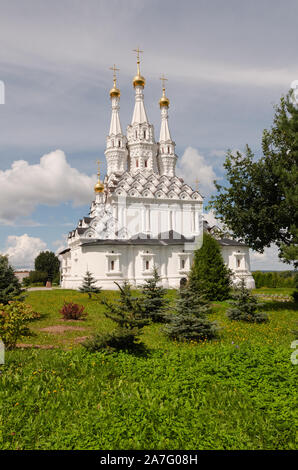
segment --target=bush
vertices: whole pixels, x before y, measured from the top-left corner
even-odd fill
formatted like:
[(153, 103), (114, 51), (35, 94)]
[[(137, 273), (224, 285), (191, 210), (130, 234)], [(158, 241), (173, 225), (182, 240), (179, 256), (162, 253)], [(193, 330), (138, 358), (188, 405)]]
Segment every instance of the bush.
[(137, 351), (143, 346), (139, 339), (143, 328), (151, 322), (146, 315), (142, 302), (138, 297), (133, 297), (130, 285), (126, 280), (121, 287), (116, 281), (115, 283), (120, 291), (120, 298), (115, 302), (110, 302), (103, 298), (101, 302), (106, 308), (104, 315), (116, 323), (118, 327), (110, 334), (102, 335), (97, 333), (83, 344), (88, 350), (94, 352), (101, 349), (108, 349), (112, 348), (116, 350), (128, 349)]
[(166, 311), (169, 301), (165, 298), (167, 290), (160, 285), (161, 279), (159, 275), (156, 267), (154, 267), (151, 278), (145, 280), (145, 284), (141, 288), (141, 292), (142, 294), (140, 298), (143, 304), (145, 315), (149, 318), (154, 322), (165, 322), (165, 315)]
[(60, 312), (64, 320), (79, 320), (84, 319), (87, 315), (86, 311), (84, 313), (85, 308), (84, 306), (76, 304), (72, 302), (64, 302), (64, 304)]
[(88, 351), (93, 352), (104, 350), (109, 350), (114, 351), (125, 350), (130, 351), (136, 349), (135, 336), (136, 331), (132, 329), (130, 333), (120, 328), (116, 328), (115, 330), (110, 333), (102, 334), (98, 333), (87, 339), (83, 344), (83, 345)]
[(32, 310), (31, 306), (19, 301), (14, 301), (6, 305), (0, 304), (0, 337), (5, 345), (6, 349), (13, 349), (16, 345), (17, 341), (22, 337), (29, 336), (32, 334), (28, 328), (27, 323), (35, 319), (40, 317), (40, 315)]
[(258, 310), (263, 304), (258, 303), (257, 298), (251, 294), (251, 293), (245, 286), (244, 279), (239, 286), (232, 295), (233, 300), (231, 301), (232, 307), (227, 310), (227, 315), (230, 320), (243, 321), (255, 323), (259, 323), (263, 322), (268, 321), (268, 316), (264, 313), (257, 312)]
[(30, 272), (28, 277), (23, 280), (23, 284), (26, 286), (32, 285), (39, 286), (44, 286), (46, 283), (48, 279), (48, 276), (46, 272), (38, 271), (35, 270)]
[(181, 287), (179, 296), (176, 302), (175, 314), (168, 315), (168, 324), (164, 329), (165, 334), (172, 339), (180, 341), (194, 341), (196, 342), (214, 338), (217, 336), (218, 326), (216, 322), (212, 322), (206, 317), (211, 311), (210, 306), (205, 297), (197, 289), (191, 279), (190, 279), (185, 287)]

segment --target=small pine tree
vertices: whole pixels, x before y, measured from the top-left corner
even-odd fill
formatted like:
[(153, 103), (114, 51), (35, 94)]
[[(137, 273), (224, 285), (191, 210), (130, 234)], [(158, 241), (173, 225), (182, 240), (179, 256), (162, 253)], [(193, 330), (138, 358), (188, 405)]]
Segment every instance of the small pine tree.
[(0, 303), (6, 305), (11, 301), (16, 299), (21, 300), (20, 296), (24, 291), (22, 290), (21, 285), (14, 273), (14, 271), (12, 267), (9, 263), (7, 256), (0, 255)]
[(191, 279), (190, 279), (186, 285), (180, 289), (179, 296), (176, 302), (176, 306), (174, 315), (168, 315), (168, 324), (164, 331), (169, 338), (181, 341), (196, 341), (196, 342), (213, 338), (217, 336), (218, 327), (216, 323), (208, 320), (207, 316), (210, 312), (210, 306), (204, 295), (199, 292)]
[(190, 274), (190, 277), (200, 292), (205, 295), (206, 299), (211, 301), (218, 300), (224, 300), (229, 297), (231, 281), (230, 279), (231, 271), (226, 266), (223, 260), (219, 244), (210, 234), (204, 232), (203, 239), (203, 243), (202, 247), (194, 252), (194, 259)]
[(232, 295), (233, 300), (230, 302), (232, 306), (231, 308), (227, 310), (227, 315), (230, 320), (244, 321), (249, 322), (255, 323), (259, 323), (268, 321), (268, 317), (265, 313), (261, 313), (257, 310), (262, 307), (263, 304), (259, 303), (256, 297), (252, 295), (250, 291), (245, 287), (245, 283), (243, 279), (238, 287), (237, 287)]
[(97, 294), (101, 292), (101, 287), (99, 287), (95, 286), (96, 282), (97, 282), (95, 278), (94, 278), (89, 270), (87, 270), (85, 275), (83, 279), (83, 283), (81, 287), (80, 286), (79, 291), (83, 293), (87, 293), (91, 300), (92, 294)]
[(165, 322), (165, 316), (166, 308), (169, 302), (165, 297), (167, 292), (160, 284), (161, 279), (159, 275), (156, 267), (154, 267), (151, 278), (145, 280), (145, 284), (142, 286), (141, 291), (142, 296), (141, 300), (143, 304), (145, 315), (149, 318), (154, 322)]
[(143, 327), (150, 323), (149, 319), (145, 317), (144, 309), (139, 298), (133, 296), (130, 285), (126, 280), (122, 286), (115, 282), (120, 291), (120, 298), (115, 302), (111, 302), (105, 299), (101, 299), (101, 303), (106, 307), (105, 316), (114, 321), (117, 325), (116, 329), (110, 333), (104, 334), (97, 334), (92, 337), (83, 344), (88, 350), (93, 352), (99, 350), (106, 349), (119, 350), (123, 349), (128, 350), (135, 350), (140, 349), (141, 344), (139, 340)]

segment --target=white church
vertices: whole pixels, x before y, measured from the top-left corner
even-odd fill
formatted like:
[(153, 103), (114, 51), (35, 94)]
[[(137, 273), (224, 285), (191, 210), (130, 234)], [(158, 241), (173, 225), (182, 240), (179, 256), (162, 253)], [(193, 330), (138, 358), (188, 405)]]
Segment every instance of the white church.
[(98, 181), (94, 188), (95, 197), (91, 204), (89, 215), (80, 220), (77, 227), (68, 234), (68, 247), (61, 252), (61, 287), (75, 289), (81, 286), (84, 275), (88, 269), (103, 289), (117, 289), (114, 281), (121, 282), (127, 279), (132, 286), (139, 286), (152, 275), (153, 266), (157, 267), (164, 287), (177, 288), (190, 271), (194, 250), (201, 245), (203, 231), (206, 230), (219, 240), (224, 261), (233, 272), (233, 280), (236, 284), (240, 279), (244, 279), (247, 287), (254, 288), (254, 281), (250, 271), (249, 250), (247, 246), (218, 231), (217, 227), (210, 227), (203, 221), (202, 212), (203, 198), (198, 190), (194, 190), (175, 174), (176, 161), (175, 144), (171, 136), (168, 123), (169, 99), (165, 96), (164, 77), (162, 97), (159, 101), (161, 117), (159, 142), (155, 140), (153, 125), (149, 123), (144, 103), (145, 79), (140, 72), (139, 48), (137, 54), (137, 74), (134, 78), (135, 102), (131, 124), (127, 126), (126, 136), (122, 130), (119, 114), (120, 91), (116, 85), (116, 69), (114, 65), (114, 84), (110, 92), (112, 110), (110, 127), (106, 142), (105, 154), (107, 165), (107, 173), (102, 183), (98, 172)]

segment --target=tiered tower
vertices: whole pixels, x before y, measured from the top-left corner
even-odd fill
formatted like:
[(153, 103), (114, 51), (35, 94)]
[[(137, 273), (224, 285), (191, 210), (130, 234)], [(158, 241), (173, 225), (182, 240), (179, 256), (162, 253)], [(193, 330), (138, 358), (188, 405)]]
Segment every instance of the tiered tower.
[(116, 87), (116, 72), (118, 69), (114, 65), (111, 69), (113, 72), (113, 87), (110, 91), (111, 102), (112, 106), (112, 113), (109, 134), (107, 137), (105, 154), (107, 162), (107, 174), (108, 176), (113, 173), (118, 173), (122, 174), (127, 169), (127, 157), (128, 153), (127, 148), (127, 140), (122, 131), (119, 115), (120, 90)]
[(145, 84), (145, 79), (140, 72), (140, 58), (139, 54), (142, 52), (139, 48), (134, 51), (137, 52), (137, 74), (133, 80), (133, 85), (135, 89), (135, 103), (133, 115), (131, 123), (127, 128), (127, 134), (129, 154), (128, 167), (128, 171), (134, 173), (138, 171), (151, 170), (158, 174), (157, 157), (157, 145), (154, 138), (154, 130), (153, 125), (149, 124), (144, 104), (144, 96), (143, 92)]
[(163, 86), (162, 91), (162, 96), (159, 102), (160, 107), (161, 111), (161, 125), (159, 142), (158, 161), (159, 171), (161, 175), (165, 175), (171, 177), (175, 176), (175, 169), (177, 158), (175, 154), (175, 142), (172, 140), (168, 124), (168, 110), (170, 102), (168, 98), (165, 95), (165, 81), (167, 80), (163, 75), (161, 78)]

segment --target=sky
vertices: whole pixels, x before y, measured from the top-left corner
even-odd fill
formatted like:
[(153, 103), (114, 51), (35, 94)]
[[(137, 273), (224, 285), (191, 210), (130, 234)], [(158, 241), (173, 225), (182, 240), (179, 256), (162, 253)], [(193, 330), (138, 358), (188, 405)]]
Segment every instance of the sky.
[[(132, 79), (136, 72), (136, 59), (132, 49), (142, 48), (141, 70), (146, 79), (145, 104), (149, 120), (155, 127), (155, 136), (159, 136), (161, 83), (159, 78), (163, 72), (168, 79), (166, 93), (170, 100), (169, 123), (178, 156), (177, 173), (193, 186), (198, 177), (200, 191), (205, 197), (206, 203), (215, 190), (213, 179), (224, 182), (223, 164), (227, 149), (242, 151), (247, 143), (259, 157), (262, 130), (271, 126), (274, 106), (289, 89), (293, 80), (298, 79), (297, 49), (298, 37), (298, 2), (290, 0), (249, 0), (183, 0), (64, 0), (0, 0), (0, 79), (5, 85), (5, 104), (0, 104), (0, 252), (9, 254), (12, 264), (17, 268), (31, 267), (35, 256), (42, 250), (58, 250), (65, 245), (66, 233), (77, 226), (77, 221), (88, 213), (96, 177), (96, 159), (104, 160), (105, 139), (109, 128), (111, 107), (108, 92), (112, 85), (112, 72), (108, 69), (115, 63), (119, 69), (118, 85), (121, 90), (120, 115), (123, 130), (130, 123), (134, 104)], [(278, 260), (276, 247), (272, 246), (262, 254), (251, 253), (251, 269), (289, 269)], [(206, 217), (213, 222), (213, 213)]]

